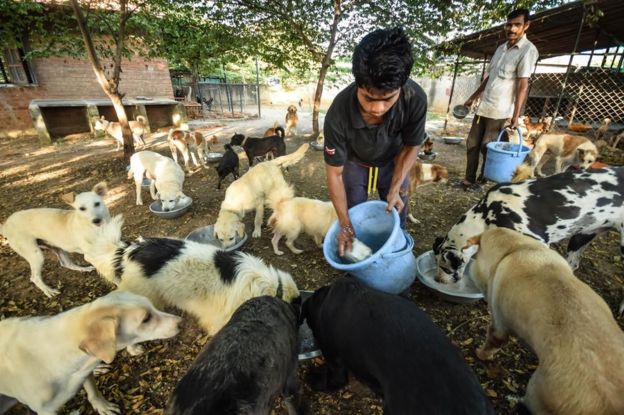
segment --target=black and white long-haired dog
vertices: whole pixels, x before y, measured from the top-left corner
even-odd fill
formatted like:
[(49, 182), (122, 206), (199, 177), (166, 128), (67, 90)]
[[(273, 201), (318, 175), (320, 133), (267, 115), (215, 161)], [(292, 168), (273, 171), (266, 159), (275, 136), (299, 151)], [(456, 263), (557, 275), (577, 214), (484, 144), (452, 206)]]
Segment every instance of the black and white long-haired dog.
[(168, 404), (165, 415), (205, 415), (269, 414), (276, 396), (282, 393), (289, 415), (302, 414), (297, 376), (298, 340), (298, 312), (294, 306), (274, 297), (263, 296), (249, 299), (235, 311), (230, 320), (205, 346), (187, 372), (177, 384)]
[(484, 393), (477, 378), (453, 344), (435, 324), (428, 315), (407, 299), (368, 288), (353, 278), (342, 277), (331, 285), (320, 288), (302, 305), (302, 318), (307, 321), (322, 352), (326, 363), (323, 371), (309, 372), (308, 381), (313, 388), (319, 390), (336, 390), (347, 384), (349, 371), (383, 397), (384, 414), (494, 414), (493, 408)]
[[(597, 235), (611, 229), (622, 231), (624, 224), (624, 168), (609, 168), (581, 171), (571, 171), (543, 178), (529, 180), (516, 184), (507, 183), (496, 185), (452, 227), (445, 237), (436, 238), (433, 249), (437, 259), (438, 269), (436, 278), (439, 282), (448, 283), (461, 279), (470, 257), (461, 251), (468, 239), (493, 227), (506, 227), (532, 237), (548, 245), (570, 237), (567, 260), (573, 269), (578, 268), (582, 252)], [(624, 232), (620, 250), (624, 257)]]
[(86, 256), (103, 277), (117, 285), (119, 289), (133, 292), (148, 297), (154, 304), (175, 306), (197, 317), (202, 327), (210, 334), (214, 334), (224, 326), (238, 307), (252, 297), (267, 295), (276, 296), (288, 302), (299, 299), (299, 292), (291, 275), (266, 264), (261, 259), (245, 253), (224, 251), (210, 245), (172, 238), (141, 238), (129, 244), (121, 241), (121, 228), (123, 220), (119, 214), (103, 227), (96, 238), (93, 251)]

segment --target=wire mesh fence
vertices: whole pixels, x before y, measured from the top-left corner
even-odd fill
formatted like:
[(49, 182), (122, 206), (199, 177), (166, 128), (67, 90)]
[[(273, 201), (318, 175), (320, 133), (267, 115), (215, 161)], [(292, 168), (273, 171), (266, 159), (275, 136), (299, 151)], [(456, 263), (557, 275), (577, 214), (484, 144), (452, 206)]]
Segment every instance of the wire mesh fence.
[(238, 118), (256, 116), (258, 115), (258, 96), (256, 84), (217, 83), (209, 82), (198, 82), (196, 86), (186, 82), (178, 82), (174, 87), (174, 92), (177, 100), (183, 102), (185, 106), (196, 106), (200, 115), (205, 117), (228, 118)]

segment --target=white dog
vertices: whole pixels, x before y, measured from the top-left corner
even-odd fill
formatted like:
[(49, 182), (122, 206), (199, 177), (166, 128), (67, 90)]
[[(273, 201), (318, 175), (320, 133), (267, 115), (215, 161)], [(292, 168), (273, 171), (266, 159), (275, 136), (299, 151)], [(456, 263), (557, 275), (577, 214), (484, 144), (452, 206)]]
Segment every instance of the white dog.
[(151, 151), (141, 151), (132, 155), (130, 161), (130, 169), (128, 172), (128, 179), (134, 177), (136, 188), (136, 205), (142, 205), (141, 188), (144, 175), (151, 180), (150, 187), (150, 194), (153, 200), (160, 200), (163, 211), (169, 211), (175, 208), (179, 201), (187, 197), (182, 191), (184, 180), (185, 178), (183, 169), (172, 159)]
[[(234, 244), (236, 234), (244, 235), (244, 226), (242, 219), (247, 211), (255, 209), (256, 213), (254, 223), (253, 237), (260, 237), (265, 205), (272, 192), (290, 189), (283, 176), (280, 167), (287, 167), (295, 164), (303, 158), (309, 146), (306, 142), (293, 153), (254, 165), (246, 174), (233, 182), (227, 189), (214, 228), (214, 233), (221, 243), (222, 247), (226, 248)], [(295, 194), (291, 194), (288, 198), (292, 198)]]
[[(115, 139), (117, 146), (116, 150), (119, 150), (123, 144), (123, 131), (120, 122), (113, 122), (106, 120), (104, 116), (102, 116), (95, 122), (94, 129), (101, 131)], [(144, 148), (145, 144), (144, 136), (146, 128), (147, 121), (144, 116), (140, 115), (136, 117), (136, 121), (132, 120), (128, 120), (135, 145), (140, 143)]]
[(299, 297), (299, 292), (291, 275), (267, 265), (260, 259), (244, 253), (224, 251), (211, 245), (170, 238), (144, 238), (127, 245), (121, 241), (122, 216), (118, 215), (102, 228), (94, 252), (93, 264), (104, 278), (118, 285), (119, 289), (147, 296), (157, 306), (169, 305), (177, 307), (197, 317), (202, 327), (211, 335), (220, 330), (239, 306), (250, 298), (265, 295), (277, 296), (288, 302)]
[(274, 211), (267, 223), (273, 228), (274, 234), (271, 242), (276, 255), (283, 255), (278, 246), (282, 237), (286, 236), (286, 245), (293, 253), (298, 254), (303, 252), (294, 245), (294, 241), (298, 238), (301, 232), (305, 233), (312, 236), (317, 246), (322, 246), (322, 242), (331, 225), (336, 221), (337, 215), (332, 203), (318, 200), (300, 197), (288, 199), (283, 199), (276, 202), (268, 201)]
[(107, 193), (107, 187), (104, 181), (94, 186), (92, 191), (78, 194), (70, 193), (62, 196), (62, 200), (72, 206), (73, 210), (42, 208), (24, 210), (13, 213), (0, 228), (0, 233), (6, 237), (11, 248), (29, 262), (31, 273), (31, 280), (46, 296), (51, 297), (60, 292), (46, 285), (41, 276), (44, 261), (44, 256), (41, 248), (50, 248), (58, 257), (61, 265), (70, 269), (83, 272), (93, 271), (93, 267), (84, 267), (75, 265), (67, 253), (75, 253), (86, 254), (95, 232), (98, 227), (110, 219), (110, 215), (102, 197)]
[(105, 399), (96, 388), (92, 372), (103, 361), (107, 363), (112, 362), (118, 350), (145, 341), (172, 337), (178, 333), (179, 317), (159, 311), (144, 297), (130, 293), (117, 291), (84, 305), (50, 317), (10, 318), (0, 322), (0, 394), (16, 399), (41, 415), (53, 415), (83, 386), (94, 409), (101, 415), (120, 414), (119, 408)]

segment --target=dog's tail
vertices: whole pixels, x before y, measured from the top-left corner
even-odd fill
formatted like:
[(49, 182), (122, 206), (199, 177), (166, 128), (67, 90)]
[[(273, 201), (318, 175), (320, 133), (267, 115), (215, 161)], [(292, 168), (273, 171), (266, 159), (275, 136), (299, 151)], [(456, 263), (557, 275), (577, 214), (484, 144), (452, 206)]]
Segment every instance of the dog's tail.
[(93, 239), (88, 245), (85, 250), (85, 259), (93, 265), (101, 276), (110, 281), (117, 283), (123, 270), (123, 256), (127, 244), (121, 240), (121, 229), (124, 221), (123, 216), (120, 214), (114, 217), (109, 221), (101, 225), (98, 229)]
[(278, 126), (274, 128), (276, 133), (276, 135), (280, 136), (283, 140), (285, 136), (285, 131), (281, 126), (277, 125)]
[(521, 182), (530, 178), (533, 177), (534, 168), (527, 164), (523, 163), (516, 168), (513, 174), (511, 182), (516, 183)]
[(293, 165), (299, 162), (304, 157), (305, 153), (309, 147), (309, 143), (304, 143), (294, 152), (290, 154), (273, 159), (271, 162), (281, 167), (288, 167)]
[(278, 121), (275, 121), (273, 125), (273, 128), (276, 129), (279, 127), (280, 127), (280, 125)]
[(294, 195), (294, 190), (292, 186), (286, 185), (288, 186), (279, 186), (268, 193), (267, 198), (267, 204), (272, 210), (276, 210), (281, 203), (285, 201), (293, 199)]
[(142, 115), (138, 115), (137, 117), (136, 115), (136, 121), (140, 123), (142, 126), (146, 126), (147, 124), (147, 119), (146, 117)]

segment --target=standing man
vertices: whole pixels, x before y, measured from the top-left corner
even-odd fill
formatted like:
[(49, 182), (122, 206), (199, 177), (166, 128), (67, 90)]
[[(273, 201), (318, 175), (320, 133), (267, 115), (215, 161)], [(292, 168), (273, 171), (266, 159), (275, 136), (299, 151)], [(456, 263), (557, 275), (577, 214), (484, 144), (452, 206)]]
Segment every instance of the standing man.
[[(471, 107), (476, 99), (481, 97), (467, 140), (467, 160), (465, 177), (462, 183), (464, 190), (473, 191), (480, 190), (479, 184), (486, 183), (483, 175), (486, 157), (486, 144), (494, 140), (507, 121), (513, 129), (517, 127), (520, 114), (528, 93), (528, 82), (538, 58), (538, 52), (536, 48), (526, 37), (525, 33), (530, 24), (528, 9), (516, 9), (509, 14), (504, 29), (507, 41), (498, 47), (494, 54), (487, 70), (487, 74), (480, 86), (465, 102), (466, 106)], [(480, 153), (484, 156), (479, 178), (475, 180), (478, 167)]]
[(427, 98), (422, 88), (409, 78), (413, 63), (412, 50), (409, 40), (400, 28), (376, 30), (365, 36), (355, 48), (352, 60), (352, 71), (356, 81), (340, 92), (335, 98), (326, 115), (324, 123), (324, 155), (329, 196), (336, 210), (341, 229), (337, 237), (339, 256), (350, 249), (355, 235), (348, 213), (348, 209), (367, 200), (369, 191), (377, 190), (381, 199), (388, 202), (387, 212), (395, 207), (401, 216), (401, 226), (404, 227), (407, 213), (407, 191), (410, 171), (416, 161), (417, 147), (424, 141)]

